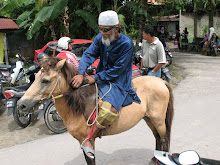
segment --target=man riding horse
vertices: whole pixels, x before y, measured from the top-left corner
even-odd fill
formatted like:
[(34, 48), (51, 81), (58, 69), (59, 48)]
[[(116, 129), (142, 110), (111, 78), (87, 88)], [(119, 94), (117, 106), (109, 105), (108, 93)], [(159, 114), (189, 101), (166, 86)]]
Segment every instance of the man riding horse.
[[(79, 67), (79, 75), (74, 76), (72, 80), (72, 86), (75, 88), (79, 88), (85, 78), (89, 83), (97, 83), (98, 87), (98, 93), (100, 98), (99, 103), (99, 115), (98, 115), (92, 131), (92, 137), (90, 140), (89, 136), (82, 142), (81, 147), (86, 155), (93, 160), (95, 158), (94, 145), (91, 139), (96, 137), (98, 133), (109, 126), (118, 118), (120, 109), (125, 106), (132, 104), (133, 102), (140, 103), (140, 100), (136, 93), (131, 86), (132, 64), (133, 47), (133, 43), (131, 39), (127, 36), (120, 33), (120, 30), (118, 16), (116, 12), (110, 10), (100, 13), (98, 20), (99, 29), (100, 33), (96, 36), (93, 42), (89, 48), (85, 51), (80, 62)], [(100, 61), (96, 71), (96, 74), (91, 76), (84, 76), (87, 68), (98, 58), (100, 58)]]

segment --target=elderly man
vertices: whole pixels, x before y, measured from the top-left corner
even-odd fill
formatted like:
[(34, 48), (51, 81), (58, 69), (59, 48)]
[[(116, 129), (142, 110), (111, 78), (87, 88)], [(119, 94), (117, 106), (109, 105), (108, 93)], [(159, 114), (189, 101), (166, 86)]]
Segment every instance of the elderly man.
[[(82, 83), (86, 69), (98, 58), (100, 58), (100, 62), (97, 68), (95, 75), (91, 76), (86, 76), (86, 79), (91, 83), (97, 82), (99, 91), (99, 97), (103, 99), (100, 101), (99, 106), (100, 111), (95, 124), (92, 135), (94, 139), (96, 137), (98, 132), (103, 129), (107, 127), (118, 118), (119, 112), (122, 107), (132, 104), (134, 101), (140, 104), (140, 100), (136, 94), (132, 89), (131, 84), (132, 66), (133, 44), (132, 40), (127, 36), (120, 33), (119, 22), (117, 13), (111, 10), (100, 13), (98, 20), (99, 29), (100, 33), (96, 36), (91, 46), (87, 49), (83, 55), (79, 65), (79, 70), (80, 74), (73, 77), (72, 84), (73, 87), (78, 88)], [(81, 147), (85, 153), (90, 159), (94, 159), (95, 157), (93, 146), (91, 139), (86, 138), (81, 145)]]

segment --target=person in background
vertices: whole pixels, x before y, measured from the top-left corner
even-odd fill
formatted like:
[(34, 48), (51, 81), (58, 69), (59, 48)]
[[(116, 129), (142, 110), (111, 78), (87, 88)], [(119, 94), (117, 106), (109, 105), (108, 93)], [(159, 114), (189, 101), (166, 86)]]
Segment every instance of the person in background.
[(181, 50), (181, 48), (180, 44), (181, 38), (180, 34), (179, 29), (176, 29), (176, 34), (175, 39), (177, 40), (178, 44), (178, 49)]
[(72, 64), (73, 66), (74, 64), (74, 67), (78, 68), (79, 64), (79, 60), (78, 62), (76, 55), (75, 54), (71, 52), (72, 48), (71, 42), (72, 43), (74, 42), (68, 37), (61, 37), (58, 41), (58, 46), (57, 44), (58, 49), (61, 49), (61, 52), (55, 57), (62, 59), (67, 59), (67, 62)]
[[(94, 138), (110, 125), (118, 118), (120, 109), (125, 106), (132, 104), (133, 102), (140, 103), (140, 100), (136, 93), (131, 86), (131, 81), (133, 57), (133, 43), (131, 39), (127, 36), (121, 33), (119, 23), (117, 12), (110, 10), (100, 13), (98, 20), (99, 30), (100, 33), (96, 36), (93, 42), (89, 48), (85, 51), (80, 61), (79, 68), (79, 75), (74, 76), (72, 80), (72, 86), (75, 88), (79, 88), (85, 78), (89, 83), (97, 83), (98, 87), (98, 93), (100, 98), (102, 98), (99, 103), (99, 110), (100, 110), (92, 131), (92, 139), (90, 139), (88, 135), (81, 144), (81, 148), (89, 159), (95, 159), (94, 144), (92, 140)], [(86, 69), (98, 58), (100, 58), (100, 61), (96, 71), (96, 75), (88, 76), (84, 77)]]
[(175, 53), (178, 49), (178, 42), (176, 38), (174, 41), (174, 51)]
[(212, 27), (210, 27), (209, 30), (209, 35), (205, 42), (203, 46), (203, 53), (204, 51), (205, 55), (208, 55), (211, 50), (211, 44), (213, 44), (217, 46), (219, 41), (218, 42), (218, 37), (217, 36), (214, 28)]
[(166, 58), (164, 49), (163, 45), (160, 40), (156, 37), (155, 38), (154, 30), (152, 26), (148, 26), (143, 29), (143, 36), (142, 49), (142, 53), (141, 68), (146, 67), (144, 68), (148, 68), (148, 72), (149, 71), (147, 75), (152, 76), (161, 77), (161, 67), (166, 64)]
[(185, 28), (182, 33), (181, 35), (182, 39), (181, 42), (182, 46), (182, 50), (187, 50), (188, 46), (188, 34), (189, 34), (187, 30), (187, 28)]

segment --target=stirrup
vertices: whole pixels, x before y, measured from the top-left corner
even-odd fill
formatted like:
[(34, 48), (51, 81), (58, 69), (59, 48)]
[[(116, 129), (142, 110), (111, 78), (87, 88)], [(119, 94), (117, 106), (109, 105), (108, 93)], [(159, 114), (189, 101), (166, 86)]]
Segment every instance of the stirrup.
[[(86, 138), (81, 144), (80, 146), (83, 151), (85, 155), (91, 159), (94, 159), (95, 157), (95, 151), (91, 148), (89, 147), (85, 147), (83, 144), (86, 142), (84, 141), (90, 140), (90, 141), (93, 139)], [(90, 155), (87, 153), (90, 153), (94, 155)]]

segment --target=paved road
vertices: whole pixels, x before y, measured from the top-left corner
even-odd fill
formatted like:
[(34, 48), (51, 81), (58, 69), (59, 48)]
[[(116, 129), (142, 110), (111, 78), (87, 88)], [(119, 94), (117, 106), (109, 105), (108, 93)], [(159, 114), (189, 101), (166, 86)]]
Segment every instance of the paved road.
[[(171, 152), (179, 152), (191, 149), (195, 150), (199, 153), (201, 157), (205, 157), (220, 160), (220, 119), (219, 121), (220, 113), (220, 57), (210, 57), (194, 54), (181, 53), (183, 54), (176, 53), (174, 56), (173, 62), (183, 68), (187, 75), (174, 90), (175, 104), (175, 113), (172, 132), (171, 145)], [(16, 164), (29, 165), (59, 165), (63, 164), (68, 165), (85, 165), (84, 157), (79, 147), (79, 143), (67, 133), (59, 135), (55, 135), (7, 148), (0, 149), (0, 165), (12, 165)], [(97, 165), (145, 165), (149, 163), (152, 157), (155, 144), (154, 139), (150, 130), (143, 121), (127, 132), (117, 135), (102, 138), (96, 141), (96, 151)]]

